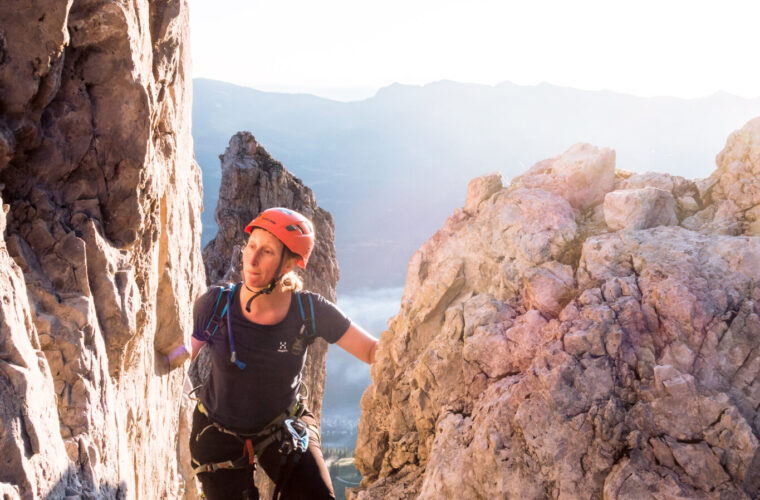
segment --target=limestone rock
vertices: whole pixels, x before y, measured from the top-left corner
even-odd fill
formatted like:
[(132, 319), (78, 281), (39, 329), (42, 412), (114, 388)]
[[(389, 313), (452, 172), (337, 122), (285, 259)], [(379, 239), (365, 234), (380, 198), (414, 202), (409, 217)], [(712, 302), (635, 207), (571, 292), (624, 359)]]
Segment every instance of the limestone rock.
[(697, 183), (682, 177), (661, 173), (648, 172), (644, 174), (634, 174), (625, 179), (616, 189), (640, 189), (649, 187), (663, 190), (669, 192), (676, 201), (676, 214), (679, 221), (694, 214), (701, 208), (701, 198)]
[(190, 86), (187, 3), (182, 0), (24, 2), (13, 0), (0, 5), (0, 182), (8, 213), (0, 257), (7, 285), (2, 332), (3, 409), (14, 409), (0, 415), (0, 457), (12, 459), (12, 466), (0, 468), (0, 490), (21, 498), (172, 498), (184, 495), (187, 472), (186, 444), (178, 441), (177, 431), (186, 414), (182, 402), (183, 370), (170, 370), (164, 355), (189, 339), (193, 300), (204, 287), (200, 250), (200, 170), (193, 159), (190, 129)]
[[(247, 241), (248, 235), (243, 228), (263, 210), (276, 206), (291, 208), (303, 214), (311, 220), (315, 228), (316, 242), (306, 270), (296, 269), (303, 279), (305, 289), (319, 293), (334, 302), (336, 298), (336, 287), (339, 276), (334, 244), (334, 225), (331, 214), (317, 206), (313, 192), (275, 160), (268, 153), (249, 132), (239, 132), (232, 137), (224, 154), (220, 156), (222, 173), (222, 178), (215, 216), (218, 227), (218, 235), (204, 248), (203, 255), (209, 284), (237, 283), (240, 279), (242, 249)], [(319, 338), (309, 349), (302, 379), (308, 388), (308, 404), (316, 419), (320, 419), (325, 380), (325, 363), (328, 343)], [(208, 358), (203, 349), (190, 370), (194, 385), (200, 384), (208, 372)], [(271, 496), (271, 484), (262, 486), (262, 497)], [(265, 474), (257, 474), (260, 479)]]
[(613, 189), (615, 180), (615, 152), (606, 148), (600, 149), (588, 144), (575, 144), (560, 156), (540, 162), (512, 182), (512, 187), (541, 188), (565, 198), (575, 209), (583, 211), (601, 201), (606, 193)]
[(523, 282), (523, 297), (527, 308), (538, 310), (544, 317), (553, 318), (558, 316), (562, 309), (574, 294), (575, 288), (574, 272), (572, 267), (555, 261), (550, 261), (539, 266), (528, 269)]
[(691, 217), (683, 221), (683, 226), (691, 229), (737, 235), (741, 234), (760, 235), (758, 219), (760, 200), (760, 153), (760, 116), (750, 121), (741, 129), (731, 134), (723, 150), (716, 157), (717, 168), (709, 178), (698, 183), (700, 194), (705, 203), (705, 208)]
[(676, 206), (674, 198), (669, 192), (658, 188), (647, 187), (639, 189), (628, 189), (612, 191), (604, 197), (604, 215), (607, 226), (612, 230), (627, 229), (647, 229), (662, 225), (676, 225), (678, 221), (675, 211)]
[[(617, 172), (605, 159), (615, 155), (586, 145), (539, 164), (512, 183), (478, 202), (477, 210), (457, 210), (411, 260), (401, 308), (382, 335), (370, 386), (363, 396), (355, 462), (364, 479), (353, 498), (760, 498), (760, 285), (760, 238), (712, 225), (716, 219), (741, 230), (748, 227), (747, 211), (728, 211), (720, 193), (751, 193), (749, 170), (760, 163), (760, 137), (755, 120), (733, 136), (719, 159), (712, 186), (666, 175)], [(652, 222), (652, 204), (634, 203), (619, 226), (604, 222), (608, 202), (629, 196), (666, 200), (668, 220)], [(678, 226), (676, 216), (695, 209), (703, 221), (697, 231)], [(604, 184), (579, 173), (602, 166)], [(725, 167), (728, 161), (741, 163), (743, 175)], [(627, 222), (641, 217), (643, 229)]]
[(464, 210), (468, 214), (473, 215), (477, 212), (479, 204), (503, 188), (500, 174), (490, 174), (490, 175), (479, 177), (474, 179), (469, 183)]

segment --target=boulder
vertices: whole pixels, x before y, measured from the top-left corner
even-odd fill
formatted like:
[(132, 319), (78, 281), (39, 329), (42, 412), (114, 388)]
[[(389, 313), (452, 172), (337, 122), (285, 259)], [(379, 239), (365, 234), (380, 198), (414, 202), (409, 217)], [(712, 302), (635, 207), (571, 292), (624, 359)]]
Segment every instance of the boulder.
[(539, 162), (524, 174), (514, 179), (511, 185), (514, 188), (521, 187), (542, 189), (560, 196), (569, 202), (571, 206), (577, 210), (582, 211), (598, 203), (603, 199), (605, 194), (614, 188), (615, 180), (615, 152), (607, 148), (600, 149), (589, 144), (581, 143), (572, 146), (560, 156)]
[(669, 192), (659, 188), (645, 187), (646, 188), (617, 190), (606, 194), (604, 200), (604, 215), (607, 226), (612, 230), (629, 229), (647, 229), (662, 225), (677, 225), (678, 221), (675, 211), (676, 206), (674, 197)]
[(682, 222), (683, 226), (691, 229), (737, 235), (741, 234), (758, 235), (758, 207), (760, 203), (760, 163), (758, 151), (760, 147), (760, 116), (748, 122), (743, 128), (732, 133), (728, 139), (724, 148), (716, 157), (717, 169), (709, 178), (698, 181), (697, 186), (705, 205), (703, 209)]
[[(760, 239), (741, 232), (750, 220), (745, 210), (729, 211), (719, 193), (731, 193), (754, 182), (746, 177), (760, 160), (760, 141), (754, 121), (732, 137), (721, 155), (712, 188), (666, 175), (614, 173), (603, 184), (579, 173), (604, 164), (603, 172), (615, 172), (604, 159), (615, 155), (587, 145), (572, 151), (569, 158), (546, 160), (478, 203), (477, 210), (456, 210), (443, 226), (412, 258), (400, 310), (382, 335), (370, 386), (363, 396), (355, 461), (364, 481), (352, 491), (353, 498), (760, 498), (760, 318)], [(676, 212), (685, 206), (679, 201), (688, 195), (700, 209), (699, 231), (677, 225)], [(728, 160), (741, 163), (744, 177), (724, 167)], [(725, 226), (740, 229), (732, 233), (712, 224), (718, 216)], [(625, 214), (613, 218), (611, 209), (626, 208)]]

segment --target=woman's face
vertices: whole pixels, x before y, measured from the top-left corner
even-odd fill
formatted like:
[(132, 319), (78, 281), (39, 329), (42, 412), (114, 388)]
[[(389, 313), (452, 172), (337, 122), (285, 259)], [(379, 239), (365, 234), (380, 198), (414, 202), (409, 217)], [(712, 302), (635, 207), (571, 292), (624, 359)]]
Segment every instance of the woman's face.
[[(276, 237), (266, 230), (254, 228), (249, 237), (247, 244), (243, 250), (242, 262), (243, 266), (243, 279), (246, 285), (252, 288), (264, 288), (275, 278), (283, 251), (283, 244)], [(279, 274), (283, 274), (288, 271), (287, 261), (283, 263)]]

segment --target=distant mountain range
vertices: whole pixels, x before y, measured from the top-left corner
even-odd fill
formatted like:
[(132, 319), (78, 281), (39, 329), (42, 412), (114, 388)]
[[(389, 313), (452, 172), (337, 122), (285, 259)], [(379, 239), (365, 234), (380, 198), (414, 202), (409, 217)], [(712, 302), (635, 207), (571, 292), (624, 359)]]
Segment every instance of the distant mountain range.
[(217, 81), (194, 79), (193, 130), (196, 158), (202, 168), (204, 186), (203, 245), (217, 233), (213, 217), (221, 176), (218, 158), (235, 132), (247, 129), (279, 161), (314, 190), (318, 203), (334, 215), (336, 227), (336, 245), (341, 272), (339, 291), (402, 285), (408, 259), (442, 224), (453, 209), (463, 205), (469, 179), (496, 170), (507, 178), (516, 176), (539, 160), (560, 154), (574, 143), (585, 142), (616, 149), (618, 168), (640, 172), (662, 171), (690, 178), (705, 177), (714, 170), (714, 157), (722, 148), (729, 133), (760, 113), (760, 99), (744, 99), (721, 92), (701, 99), (643, 98), (609, 92), (584, 91), (547, 85), (520, 86), (509, 83), (490, 86), (443, 81), (421, 86), (395, 84), (379, 90), (373, 98), (354, 102), (338, 102), (310, 95), (264, 92)]

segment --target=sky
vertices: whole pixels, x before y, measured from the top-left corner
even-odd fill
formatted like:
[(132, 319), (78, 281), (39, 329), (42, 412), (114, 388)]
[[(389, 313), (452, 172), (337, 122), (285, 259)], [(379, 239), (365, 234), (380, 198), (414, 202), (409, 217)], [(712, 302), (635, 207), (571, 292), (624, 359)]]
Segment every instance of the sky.
[(422, 0), (189, 0), (193, 65), (193, 76), (215, 79), (269, 91), (310, 93), (338, 100), (356, 100), (370, 97), (380, 88), (395, 82), (420, 85), (444, 79), (491, 85), (506, 81), (522, 85), (546, 83), (588, 90), (608, 90), (641, 96), (665, 95), (687, 98), (702, 97), (721, 91), (745, 97), (760, 97), (760, 67), (758, 63), (760, 0), (687, 1), (677, 0), (600, 1)]

